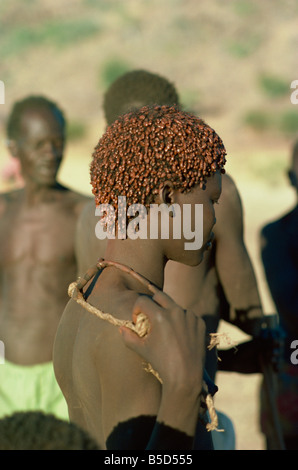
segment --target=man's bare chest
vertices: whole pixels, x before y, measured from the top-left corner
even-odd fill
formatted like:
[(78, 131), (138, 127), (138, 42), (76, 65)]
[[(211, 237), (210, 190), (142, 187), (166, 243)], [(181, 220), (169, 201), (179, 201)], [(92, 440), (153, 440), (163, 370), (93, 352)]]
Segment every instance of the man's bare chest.
[(15, 208), (15, 211), (11, 211), (1, 223), (0, 234), (0, 263), (4, 265), (27, 260), (33, 263), (41, 263), (64, 262), (74, 257), (74, 235), (76, 223), (76, 219), (73, 212), (53, 203), (50, 207), (41, 207), (39, 211), (35, 210), (24, 210)]

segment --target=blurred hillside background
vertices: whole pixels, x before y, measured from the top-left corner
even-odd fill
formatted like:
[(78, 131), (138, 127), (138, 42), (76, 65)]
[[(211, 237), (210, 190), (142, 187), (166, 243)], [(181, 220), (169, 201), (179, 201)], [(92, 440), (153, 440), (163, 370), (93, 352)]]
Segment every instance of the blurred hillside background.
[[(291, 82), (298, 79), (298, 33), (297, 22), (298, 4), (296, 0), (204, 0), (0, 0), (0, 78), (5, 84), (5, 104), (0, 104), (0, 171), (9, 158), (5, 145), (5, 123), (13, 102), (29, 94), (44, 94), (56, 101), (64, 110), (68, 120), (68, 143), (64, 162), (59, 175), (61, 181), (78, 191), (90, 194), (89, 167), (92, 151), (105, 128), (102, 106), (104, 92), (112, 81), (126, 71), (143, 68), (164, 75), (176, 85), (185, 108), (198, 114), (215, 128), (224, 141), (228, 153), (226, 169), (236, 180), (243, 203), (245, 222), (245, 238), (256, 272), (265, 312), (274, 314), (274, 307), (266, 283), (260, 261), (258, 235), (261, 226), (290, 209), (296, 199), (286, 177), (292, 144), (298, 136), (298, 106), (291, 103)], [(217, 404), (231, 416), (237, 428), (237, 449), (262, 449), (264, 445), (257, 424), (259, 376), (242, 377), (235, 374), (220, 374), (220, 392)], [(1, 180), (0, 191), (12, 189), (11, 183)], [(244, 336), (232, 329), (232, 339)], [(224, 323), (221, 328), (230, 330)]]

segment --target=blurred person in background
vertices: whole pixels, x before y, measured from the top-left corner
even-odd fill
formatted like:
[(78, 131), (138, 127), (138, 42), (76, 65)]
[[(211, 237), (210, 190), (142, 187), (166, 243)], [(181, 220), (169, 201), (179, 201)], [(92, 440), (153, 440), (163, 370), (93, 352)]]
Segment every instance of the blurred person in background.
[(38, 411), (29, 411), (25, 412), (16, 412), (0, 419), (0, 450), (99, 450), (98, 446), (92, 438), (84, 431), (74, 424), (58, 418), (55, 415)]
[[(286, 450), (298, 450), (298, 366), (294, 349), (298, 347), (298, 212), (298, 205), (296, 200), (295, 208), (276, 220), (264, 226), (261, 231), (261, 255), (267, 281), (276, 309), (279, 319), (279, 326), (282, 331), (284, 339), (284, 346), (280, 370), (278, 374), (276, 388), (276, 398)], [(288, 172), (289, 181), (298, 197), (298, 141), (296, 141), (292, 148), (291, 163)], [(268, 415), (267, 402), (262, 398), (261, 415), (262, 430), (266, 436), (268, 449), (272, 449), (272, 424)]]
[(29, 96), (15, 103), (8, 118), (7, 127), (8, 148), (11, 156), (19, 160), (25, 187), (0, 194), (0, 338), (5, 348), (5, 361), (0, 367), (0, 417), (16, 411), (33, 410), (41, 410), (54, 413), (63, 418), (68, 419), (66, 403), (56, 382), (53, 370), (52, 359), (53, 341), (60, 318), (67, 299), (67, 289), (77, 270), (74, 246), (74, 232), (79, 214), (88, 198), (61, 185), (57, 180), (57, 175), (63, 156), (65, 145), (65, 118), (63, 112), (54, 102), (43, 96)]

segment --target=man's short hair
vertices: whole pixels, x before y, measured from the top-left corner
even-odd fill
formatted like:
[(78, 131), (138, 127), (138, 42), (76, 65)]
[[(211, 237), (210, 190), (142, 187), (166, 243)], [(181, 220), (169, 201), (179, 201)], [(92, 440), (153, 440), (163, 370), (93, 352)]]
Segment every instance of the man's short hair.
[(19, 411), (0, 419), (0, 450), (100, 450), (93, 438), (87, 433), (76, 425), (67, 421), (61, 419), (52, 414), (47, 414), (40, 411), (31, 411), (23, 412)]
[(20, 131), (21, 119), (24, 113), (28, 111), (45, 109), (50, 110), (60, 123), (64, 133), (66, 123), (64, 114), (62, 110), (60, 109), (56, 103), (43, 96), (36, 96), (32, 95), (25, 98), (19, 101), (14, 104), (8, 119), (7, 124), (7, 137), (12, 140), (18, 138)]
[(139, 108), (145, 105), (175, 105), (179, 106), (179, 98), (175, 86), (165, 78), (157, 74), (149, 72), (145, 70), (134, 70), (123, 75), (116, 79), (105, 93), (103, 107), (107, 124), (109, 125), (116, 120), (118, 116), (134, 109)]
[(188, 192), (197, 185), (204, 187), (207, 177), (219, 170), (223, 172), (226, 152), (222, 141), (215, 131), (201, 119), (176, 107), (166, 106), (145, 106), (140, 109), (121, 116), (106, 131), (95, 148), (90, 168), (92, 189), (95, 199), (96, 205), (105, 204), (111, 204), (117, 210), (118, 196), (125, 196), (128, 205), (139, 203), (149, 209), (159, 191), (160, 187), (167, 181), (171, 181), (174, 189), (184, 192)]

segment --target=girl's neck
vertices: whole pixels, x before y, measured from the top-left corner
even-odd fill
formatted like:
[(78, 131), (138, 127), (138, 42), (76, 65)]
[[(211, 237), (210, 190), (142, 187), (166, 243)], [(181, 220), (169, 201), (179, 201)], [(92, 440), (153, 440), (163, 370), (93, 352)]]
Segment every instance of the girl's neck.
[[(157, 247), (158, 243), (158, 240), (120, 240), (116, 239), (114, 240), (109, 240), (106, 251), (105, 259), (109, 261), (114, 261), (127, 266), (143, 276), (158, 287), (158, 288), (163, 289), (164, 279), (164, 271), (166, 260), (160, 247)], [(135, 284), (136, 281), (129, 277), (127, 279), (130, 284)]]

